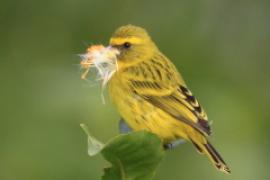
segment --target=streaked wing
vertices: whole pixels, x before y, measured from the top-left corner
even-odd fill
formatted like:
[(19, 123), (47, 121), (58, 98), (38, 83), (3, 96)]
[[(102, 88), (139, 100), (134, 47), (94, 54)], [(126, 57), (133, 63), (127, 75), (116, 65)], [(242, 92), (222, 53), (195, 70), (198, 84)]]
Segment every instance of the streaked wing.
[(206, 135), (210, 135), (211, 133), (211, 129), (209, 123), (208, 123), (206, 114), (198, 103), (195, 97), (191, 95), (187, 95), (183, 92), (180, 90), (184, 87), (183, 86), (179, 86), (181, 87), (175, 92), (167, 96), (153, 96), (149, 95), (149, 96), (144, 95), (140, 96), (155, 106), (161, 109), (169, 114), (173, 117), (189, 125), (198, 131)]
[(142, 63), (138, 66), (127, 69), (127, 74), (130, 74), (127, 79), (130, 86), (136, 94), (150, 103), (166, 112), (178, 120), (192, 127), (202, 134), (206, 135), (210, 135), (211, 131), (210, 127), (208, 123), (206, 114), (196, 99), (189, 90), (186, 86), (180, 75), (178, 74), (176, 69), (173, 64), (168, 61), (163, 55), (159, 55), (161, 56)]

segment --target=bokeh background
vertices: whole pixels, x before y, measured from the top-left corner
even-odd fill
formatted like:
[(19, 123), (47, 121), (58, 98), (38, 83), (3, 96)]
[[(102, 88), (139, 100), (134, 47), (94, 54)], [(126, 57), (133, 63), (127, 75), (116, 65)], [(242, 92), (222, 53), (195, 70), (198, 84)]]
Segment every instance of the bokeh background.
[(211, 139), (232, 169), (232, 175), (227, 176), (215, 170), (206, 158), (199, 155), (190, 144), (185, 144), (168, 153), (158, 171), (156, 180), (168, 179), (173, 180), (186, 179), (245, 180), (270, 180), (269, 164), (270, 160), (270, 114), (269, 109), (270, 93), (270, 1), (234, 0), (210, 0), (202, 1), (174, 0), (170, 1), (144, 0), (110, 0), (48, 0), (44, 1), (30, 0), (0, 0), (0, 154), (0, 180), (75, 180), (99, 180), (102, 174), (102, 169), (108, 165), (100, 155), (92, 158), (88, 157), (86, 150), (86, 136), (78, 124), (83, 123), (88, 125), (93, 135), (104, 142), (118, 134), (117, 127), (119, 116), (107, 97), (106, 105), (102, 104), (99, 87), (80, 80), (79, 59), (78, 54), (83, 53), (88, 45), (95, 43), (107, 44), (109, 37), (117, 27), (130, 23), (145, 27), (163, 52), (172, 60), (181, 71), (187, 83), (207, 111), (209, 117), (213, 122), (214, 135)]

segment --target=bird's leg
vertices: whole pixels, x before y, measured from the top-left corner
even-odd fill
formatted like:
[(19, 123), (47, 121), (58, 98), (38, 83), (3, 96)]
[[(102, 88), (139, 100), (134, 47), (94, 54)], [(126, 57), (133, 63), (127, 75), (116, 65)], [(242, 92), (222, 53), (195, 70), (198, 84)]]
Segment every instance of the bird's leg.
[(163, 146), (165, 150), (170, 150), (178, 146), (179, 145), (183, 144), (184, 142), (185, 144), (185, 140), (181, 139), (177, 139), (179, 140), (176, 140), (170, 143), (164, 144)]
[(119, 132), (123, 134), (125, 134), (133, 131), (125, 121), (125, 119), (124, 121), (122, 117), (119, 122)]
[[(133, 131), (125, 121), (122, 117), (119, 122), (119, 131), (121, 134), (125, 134)], [(170, 143), (164, 144), (163, 146), (165, 150), (170, 150), (186, 142), (185, 141), (184, 139), (179, 139), (174, 141), (173, 141)]]

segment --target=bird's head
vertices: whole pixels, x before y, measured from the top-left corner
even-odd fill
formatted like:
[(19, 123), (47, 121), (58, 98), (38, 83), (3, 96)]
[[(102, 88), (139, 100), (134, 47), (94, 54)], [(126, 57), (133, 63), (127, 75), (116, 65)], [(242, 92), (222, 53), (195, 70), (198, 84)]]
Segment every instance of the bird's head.
[(119, 55), (117, 56), (117, 60), (120, 65), (126, 67), (131, 66), (143, 61), (150, 59), (153, 55), (156, 49), (157, 49), (151, 38), (146, 31), (146, 30), (140, 27), (131, 25), (127, 25), (121, 27), (116, 30), (110, 40), (110, 46), (117, 49), (119, 51)]

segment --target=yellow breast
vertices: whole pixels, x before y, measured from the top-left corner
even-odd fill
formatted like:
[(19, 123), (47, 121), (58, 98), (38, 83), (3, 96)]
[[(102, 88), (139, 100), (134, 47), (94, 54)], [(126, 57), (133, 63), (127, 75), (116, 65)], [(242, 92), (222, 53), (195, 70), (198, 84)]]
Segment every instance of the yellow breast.
[(132, 129), (136, 131), (139, 130), (146, 130), (156, 134), (165, 142), (169, 142), (180, 137), (185, 138), (185, 132), (186, 126), (180, 122), (176, 120), (166, 113), (138, 96), (132, 91), (131, 87), (129, 87), (127, 82), (119, 74), (115, 74), (109, 83), (109, 90), (110, 96), (117, 109), (122, 117)]

